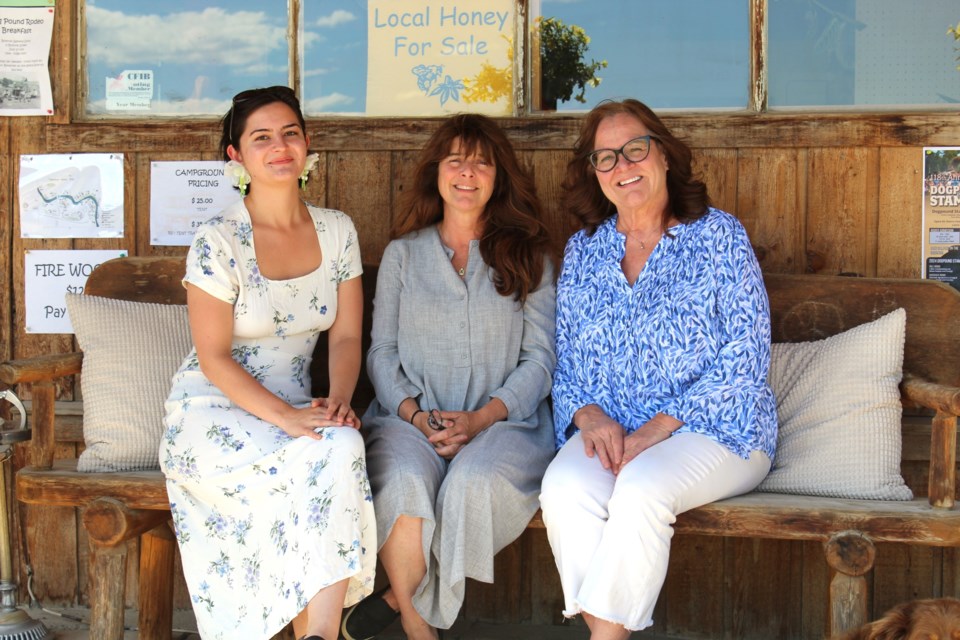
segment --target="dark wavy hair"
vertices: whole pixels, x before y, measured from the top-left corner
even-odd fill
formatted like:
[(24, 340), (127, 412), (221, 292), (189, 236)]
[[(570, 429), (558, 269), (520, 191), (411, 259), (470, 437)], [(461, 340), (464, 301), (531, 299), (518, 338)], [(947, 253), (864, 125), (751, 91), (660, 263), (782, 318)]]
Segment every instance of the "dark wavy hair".
[(530, 292), (538, 286), (544, 271), (544, 260), (553, 258), (551, 245), (532, 177), (520, 165), (510, 142), (499, 126), (489, 117), (476, 114), (459, 114), (446, 119), (425, 144), (414, 172), (412, 186), (406, 193), (392, 225), (392, 237), (396, 238), (440, 222), (443, 216), (443, 202), (438, 187), (439, 163), (450, 154), (454, 141), (459, 139), (461, 153), (468, 156), (478, 152), (494, 163), (496, 174), (493, 191), (480, 220), (482, 230), (479, 244), (482, 257), (493, 270), (496, 289), (503, 296), (513, 296), (522, 303)]
[(567, 165), (566, 175), (561, 185), (564, 191), (563, 204), (565, 209), (578, 219), (590, 236), (602, 222), (616, 213), (616, 208), (603, 193), (596, 178), (596, 173), (587, 156), (595, 149), (596, 132), (602, 121), (614, 115), (625, 114), (634, 117), (647, 128), (666, 157), (668, 167), (667, 178), (668, 203), (663, 215), (664, 229), (672, 216), (684, 223), (689, 223), (705, 215), (710, 204), (706, 185), (692, 176), (692, 156), (690, 148), (673, 134), (649, 107), (634, 98), (620, 101), (603, 101), (591, 110), (584, 119), (574, 150), (574, 155)]
[(293, 89), (281, 85), (269, 87), (246, 90), (239, 93), (232, 99), (231, 107), (220, 121), (221, 131), (221, 138), (219, 148), (224, 161), (230, 161), (227, 149), (231, 145), (239, 150), (239, 141), (250, 115), (261, 107), (277, 102), (285, 104), (291, 108), (296, 116), (304, 135), (306, 135), (306, 123), (298, 100)]

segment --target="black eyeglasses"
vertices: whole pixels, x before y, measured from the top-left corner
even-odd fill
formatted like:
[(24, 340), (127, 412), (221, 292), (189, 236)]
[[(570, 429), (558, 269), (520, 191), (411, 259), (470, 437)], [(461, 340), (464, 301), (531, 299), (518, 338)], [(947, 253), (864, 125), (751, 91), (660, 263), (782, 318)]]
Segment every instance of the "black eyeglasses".
[(598, 149), (591, 152), (588, 156), (589, 161), (598, 172), (608, 172), (614, 169), (618, 161), (618, 156), (622, 155), (627, 161), (636, 163), (644, 160), (649, 154), (653, 139), (659, 140), (659, 136), (651, 135), (645, 135), (627, 141), (620, 149)]
[(446, 428), (439, 410), (437, 409), (430, 409), (428, 413), (428, 425), (432, 430), (439, 431)]
[(230, 112), (229, 132), (233, 133), (233, 122), (236, 106), (241, 103), (251, 99), (266, 96), (274, 98), (282, 102), (288, 102), (291, 98), (295, 100), (296, 96), (294, 90), (288, 86), (280, 85), (276, 85), (270, 87), (245, 90), (240, 92), (233, 97)]

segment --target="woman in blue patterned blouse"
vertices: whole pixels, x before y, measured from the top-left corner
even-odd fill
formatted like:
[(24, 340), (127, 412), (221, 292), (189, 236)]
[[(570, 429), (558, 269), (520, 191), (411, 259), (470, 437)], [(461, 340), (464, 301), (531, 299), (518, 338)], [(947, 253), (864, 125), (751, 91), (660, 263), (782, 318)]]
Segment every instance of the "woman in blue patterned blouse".
[(713, 501), (752, 490), (767, 474), (774, 454), (777, 431), (774, 397), (766, 381), (770, 355), (770, 313), (760, 269), (745, 231), (736, 218), (710, 206), (705, 184), (692, 177), (691, 153), (643, 103), (631, 99), (600, 104), (585, 118), (564, 183), (565, 205), (584, 227), (567, 244), (557, 290), (557, 362), (552, 393), (557, 447), (561, 449), (545, 474), (540, 498), (549, 539), (561, 576), (566, 616), (583, 615), (594, 640), (621, 639), (652, 624), (652, 612), (664, 580), (676, 514)]

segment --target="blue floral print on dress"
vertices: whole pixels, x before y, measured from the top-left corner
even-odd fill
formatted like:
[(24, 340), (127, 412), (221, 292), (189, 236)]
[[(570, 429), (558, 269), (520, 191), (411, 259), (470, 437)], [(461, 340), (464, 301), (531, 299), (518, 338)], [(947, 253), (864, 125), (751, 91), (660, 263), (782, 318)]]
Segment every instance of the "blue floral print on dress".
[[(176, 375), (167, 406), (166, 430), (161, 440), (160, 464), (167, 478), (173, 520), (184, 561), (184, 572), (203, 638), (269, 637), (277, 633), (325, 582), (350, 576), (346, 604), (351, 604), (372, 591), (375, 565), (375, 528), (367, 479), (358, 477), (353, 445), (340, 448), (346, 455), (329, 457), (345, 429), (323, 428), (320, 439), (293, 438), (277, 426), (263, 422), (240, 408), (204, 377), (195, 352), (188, 356)], [(311, 402), (309, 364), (320, 332), (328, 329), (337, 317), (337, 278), (346, 273), (360, 275), (362, 268), (353, 223), (344, 214), (307, 205), (316, 227), (324, 261), (314, 272), (288, 280), (271, 280), (259, 272), (247, 213), (241, 200), (200, 227), (187, 255), (185, 281), (232, 305), (235, 325), (231, 356), (270, 391), (293, 406), (307, 406)], [(325, 495), (331, 500), (324, 534), (307, 529), (312, 499)], [(303, 574), (289, 574), (290, 559), (306, 570)], [(311, 466), (318, 467), (312, 486), (307, 483)], [(358, 537), (365, 544), (353, 551), (350, 543)], [(276, 335), (277, 326), (283, 326), (283, 336)]]

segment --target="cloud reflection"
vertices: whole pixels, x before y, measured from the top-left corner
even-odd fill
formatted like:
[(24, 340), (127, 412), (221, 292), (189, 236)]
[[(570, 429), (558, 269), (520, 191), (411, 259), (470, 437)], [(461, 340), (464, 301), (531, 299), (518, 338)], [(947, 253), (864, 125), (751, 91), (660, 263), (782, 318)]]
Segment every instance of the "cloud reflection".
[(131, 15), (94, 6), (87, 6), (88, 55), (93, 62), (110, 65), (156, 64), (159, 59), (179, 64), (215, 64), (233, 67), (246, 67), (256, 64), (262, 64), (265, 57), (276, 52), (286, 52), (286, 12), (281, 16), (282, 22), (260, 11), (244, 11), (230, 12), (217, 8), (166, 14)]

